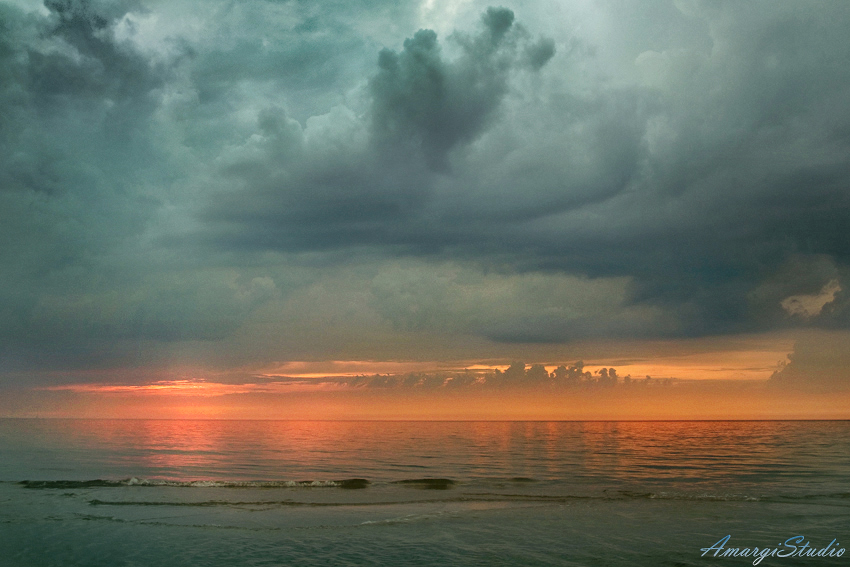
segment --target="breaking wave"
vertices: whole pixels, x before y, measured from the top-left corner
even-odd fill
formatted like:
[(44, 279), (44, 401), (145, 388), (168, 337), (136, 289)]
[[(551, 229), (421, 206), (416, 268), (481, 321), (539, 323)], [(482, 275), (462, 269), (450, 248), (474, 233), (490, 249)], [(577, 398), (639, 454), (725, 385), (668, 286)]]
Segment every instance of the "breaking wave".
[[(153, 488), (162, 487), (189, 488), (250, 489), (333, 489), (358, 490), (376, 486), (385, 488), (374, 493), (385, 504), (389, 498), (396, 502), (410, 502), (407, 498), (397, 499), (399, 492), (386, 492), (386, 488), (412, 489), (451, 492), (437, 498), (443, 501), (512, 501), (564, 503), (579, 500), (642, 500), (728, 502), (796, 502), (829, 501), (835, 505), (845, 506), (850, 497), (849, 492), (835, 492), (800, 494), (777, 494), (669, 491), (648, 491), (581, 487), (541, 481), (525, 477), (513, 477), (506, 479), (469, 480), (461, 481), (445, 478), (417, 478), (386, 481), (373, 481), (363, 478), (353, 478), (337, 480), (285, 480), (263, 481), (203, 480), (172, 480), (131, 477), (119, 480), (103, 479), (81, 480), (25, 480), (15, 482), (26, 489), (67, 490), (131, 487)], [(302, 502), (258, 501), (236, 503), (250, 505), (273, 504), (302, 506)], [(190, 504), (210, 506), (235, 504), (228, 501), (211, 500), (206, 502)], [(90, 501), (95, 505), (118, 505), (110, 501), (100, 499)], [(138, 502), (128, 504), (143, 504)]]
[(455, 485), (457, 483), (451, 479), (443, 478), (422, 478), (420, 479), (408, 479), (395, 481), (394, 484), (406, 485), (411, 486), (416, 488), (427, 489), (445, 490)]
[(228, 481), (206, 480), (177, 481), (173, 480), (149, 479), (132, 477), (127, 479), (117, 480), (109, 480), (99, 479), (79, 481), (69, 480), (42, 481), (26, 480), (20, 482), (25, 488), (36, 489), (69, 489), (126, 487), (130, 486), (149, 487), (213, 488), (317, 488), (330, 487), (348, 489), (359, 489), (366, 488), (371, 482), (367, 480), (358, 478), (339, 480), (265, 481)]

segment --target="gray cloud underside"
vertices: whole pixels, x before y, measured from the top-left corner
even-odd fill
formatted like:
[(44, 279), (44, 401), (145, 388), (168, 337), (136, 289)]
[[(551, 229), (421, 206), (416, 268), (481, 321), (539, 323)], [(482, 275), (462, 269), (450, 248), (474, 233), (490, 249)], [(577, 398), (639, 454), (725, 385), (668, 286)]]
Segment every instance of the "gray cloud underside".
[[(97, 357), (144, 360), (148, 343), (223, 341), (269, 312), (304, 323), (309, 317), (285, 302), (331, 287), (351, 301), (362, 290), (363, 313), (348, 320), (342, 300), (334, 317), (379, 333), (450, 331), (503, 342), (557, 342), (592, 337), (696, 336), (804, 325), (846, 328), (850, 320), (847, 284), (850, 243), (850, 44), (846, 40), (850, 9), (847, 3), (661, 1), (559, 11), (529, 2), (513, 11), (476, 5), (458, 13), (455, 33), (429, 31), (422, 6), (375, 2), (205, 3), (203, 11), (191, 2), (47, 0), (44, 5), (0, 2), (0, 327), (6, 366), (24, 366), (34, 359), (90, 362)], [(814, 294), (835, 279), (841, 289), (816, 317), (789, 314), (780, 303), (790, 296)], [(525, 311), (482, 300), (491, 291)], [(448, 296), (456, 307), (454, 323), (439, 303)], [(599, 307), (599, 317), (580, 309), (580, 302)]]
[(802, 336), (795, 345), (794, 352), (788, 355), (789, 360), (770, 376), (769, 384), (779, 389), (787, 389), (793, 392), (804, 391), (827, 392), (850, 388), (850, 338), (846, 333), (834, 332), (819, 332)]

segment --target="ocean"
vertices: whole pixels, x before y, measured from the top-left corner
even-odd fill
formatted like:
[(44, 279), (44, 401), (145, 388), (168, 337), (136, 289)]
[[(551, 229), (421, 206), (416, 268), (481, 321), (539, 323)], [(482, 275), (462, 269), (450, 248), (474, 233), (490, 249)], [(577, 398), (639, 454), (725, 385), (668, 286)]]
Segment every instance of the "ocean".
[[(0, 565), (14, 567), (83, 566), (406, 566), (652, 566), (839, 565), (850, 564), (850, 555), (835, 556), (850, 543), (850, 421), (620, 422), (481, 422), (110, 420), (0, 419)], [(758, 552), (772, 552), (759, 561)]]

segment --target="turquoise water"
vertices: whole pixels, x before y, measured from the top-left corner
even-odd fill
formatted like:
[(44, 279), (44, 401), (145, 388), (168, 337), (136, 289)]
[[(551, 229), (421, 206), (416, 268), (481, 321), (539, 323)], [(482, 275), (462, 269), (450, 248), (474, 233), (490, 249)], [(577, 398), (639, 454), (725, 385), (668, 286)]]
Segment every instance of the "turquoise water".
[[(700, 550), (731, 534), (727, 547), (790, 549), (780, 544), (800, 534), (814, 547), (850, 545), (850, 422), (342, 422), (107, 420), (0, 420), (0, 566), (452, 565), (752, 565), (753, 557), (715, 557)], [(845, 557), (765, 558), (760, 565), (840, 565), (850, 561)]]

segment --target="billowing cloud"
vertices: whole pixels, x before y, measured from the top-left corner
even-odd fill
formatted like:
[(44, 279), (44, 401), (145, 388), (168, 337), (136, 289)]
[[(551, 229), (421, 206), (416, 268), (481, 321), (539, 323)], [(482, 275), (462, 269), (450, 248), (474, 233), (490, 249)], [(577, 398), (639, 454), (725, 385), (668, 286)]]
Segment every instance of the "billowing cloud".
[(780, 304), (790, 315), (798, 315), (805, 318), (809, 318), (819, 315), (825, 306), (834, 301), (837, 293), (841, 291), (841, 287), (836, 279), (832, 279), (817, 294), (807, 295), (796, 295), (785, 298)]
[[(514, 13), (506, 9), (489, 8), (482, 17), (483, 31), (475, 36), (453, 35), (461, 50), (461, 55), (453, 61), (445, 61), (441, 54), (436, 32), (422, 29), (405, 42), (401, 54), (385, 48), (378, 56), (379, 71), (370, 82), (372, 101), (372, 128), (380, 149), (385, 152), (403, 148), (413, 152), (422, 152), (430, 168), (445, 169), (448, 152), (459, 144), (471, 142), (481, 134), (507, 92), (510, 73), (519, 65), (518, 43), (527, 38), (520, 27), (514, 25)], [(538, 70), (555, 54), (553, 40), (543, 40), (537, 44), (526, 44), (523, 53), (530, 68)]]
[(433, 357), (466, 356), (501, 345), (566, 344), (579, 340), (681, 338), (806, 327), (850, 327), (850, 200), (849, 43), (850, 6), (840, 3), (817, 4), (674, 1), (629, 6), (600, 4), (489, 6), (483, 3), (311, 2), (242, 2), (146, 1), (52, 0), (0, 2), (0, 371), (30, 368), (134, 366), (205, 357), (228, 364), (257, 360), (418, 357), (416, 349), (432, 349)]
[[(405, 41), (402, 51), (382, 50), (361, 113), (335, 110), (344, 120), (321, 117), (345, 131), (335, 134), (334, 153), (319, 153), (300, 145), (296, 165), (274, 169), (276, 177), (253, 178), (213, 207), (210, 219), (222, 224), (217, 243), (281, 251), (377, 248), (394, 255), (411, 253), (483, 260), (518, 270), (553, 270), (593, 276), (635, 277), (633, 301), (668, 310), (681, 320), (677, 333), (697, 334), (767, 329), (783, 312), (774, 300), (767, 315), (753, 294), (774, 276), (769, 272), (797, 259), (827, 258), (843, 267), (846, 197), (841, 184), (847, 173), (844, 142), (832, 119), (846, 125), (848, 116), (834, 105), (846, 92), (846, 71), (832, 48), (841, 52), (839, 21), (847, 15), (843, 8), (798, 22), (793, 11), (782, 6), (756, 14), (726, 6), (719, 10), (697, 5), (660, 11), (669, 29), (692, 28), (692, 39), (668, 31), (669, 45), (635, 31), (608, 46), (588, 38), (562, 38), (560, 52), (552, 39), (535, 40), (502, 10), (486, 11), (478, 35), (455, 34), (447, 39), (458, 55), (446, 58), (436, 33), (423, 29)], [(552, 58), (540, 68), (530, 63), (533, 52)], [(781, 41), (786, 26), (799, 45), (793, 48)], [(616, 14), (595, 14), (611, 26), (621, 25)], [(825, 50), (831, 55), (815, 63), (807, 54)], [(617, 75), (619, 83), (597, 74)]]
[(788, 355), (788, 360), (770, 377), (770, 384), (779, 388), (785, 388), (797, 391), (825, 391), (850, 390), (850, 335), (845, 331), (821, 332), (805, 334), (795, 345), (793, 352)]

